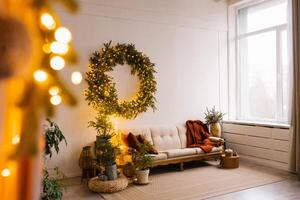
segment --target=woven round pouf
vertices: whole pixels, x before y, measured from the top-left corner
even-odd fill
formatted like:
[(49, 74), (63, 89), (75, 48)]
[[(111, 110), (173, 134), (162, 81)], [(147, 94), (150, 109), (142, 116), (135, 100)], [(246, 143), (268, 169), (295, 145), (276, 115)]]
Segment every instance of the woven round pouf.
[(123, 190), (124, 189), (128, 186), (128, 181), (126, 177), (122, 175), (118, 178), (119, 179), (106, 181), (102, 181), (97, 177), (91, 178), (88, 184), (89, 189), (95, 192), (100, 193), (112, 193)]

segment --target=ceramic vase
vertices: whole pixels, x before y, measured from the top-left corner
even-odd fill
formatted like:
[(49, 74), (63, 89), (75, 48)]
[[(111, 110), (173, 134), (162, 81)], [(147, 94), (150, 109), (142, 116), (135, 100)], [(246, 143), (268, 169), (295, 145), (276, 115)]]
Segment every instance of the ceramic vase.
[(150, 169), (146, 169), (148, 170), (137, 170), (136, 172), (137, 182), (140, 184), (145, 184), (149, 183), (149, 180), (148, 180)]
[(217, 137), (221, 137), (221, 126), (219, 122), (215, 123), (212, 123), (210, 126), (210, 131), (212, 135), (212, 136)]
[(114, 165), (106, 166), (105, 167), (105, 173), (108, 178), (108, 180), (114, 180), (118, 178), (117, 169), (117, 168), (116, 164), (112, 164)]

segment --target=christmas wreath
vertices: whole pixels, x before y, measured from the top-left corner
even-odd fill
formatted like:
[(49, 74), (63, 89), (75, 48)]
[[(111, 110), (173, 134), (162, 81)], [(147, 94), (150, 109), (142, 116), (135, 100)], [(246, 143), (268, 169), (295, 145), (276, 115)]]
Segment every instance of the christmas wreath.
[[(103, 126), (107, 125), (107, 116), (113, 115), (129, 119), (133, 119), (140, 113), (147, 111), (148, 108), (156, 109), (155, 104), (156, 100), (154, 95), (156, 91), (156, 83), (154, 75), (156, 72), (154, 69), (154, 65), (146, 55), (136, 50), (133, 44), (118, 44), (114, 46), (111, 46), (111, 42), (104, 44), (104, 47), (98, 51), (94, 52), (90, 59), (89, 70), (86, 74), (86, 80), (88, 84), (88, 88), (85, 93), (87, 102), (96, 109), (99, 113), (96, 119), (96, 122), (91, 122), (91, 125), (97, 128), (104, 128)], [(120, 101), (118, 98), (117, 92), (113, 78), (106, 73), (113, 70), (115, 66), (119, 64), (122, 65), (126, 63), (131, 67), (131, 74), (138, 76), (140, 83), (139, 90), (134, 98), (130, 101)]]

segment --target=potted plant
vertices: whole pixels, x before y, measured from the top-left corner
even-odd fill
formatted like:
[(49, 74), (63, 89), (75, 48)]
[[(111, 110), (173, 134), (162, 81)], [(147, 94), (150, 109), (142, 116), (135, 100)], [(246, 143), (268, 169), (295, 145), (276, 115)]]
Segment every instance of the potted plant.
[(114, 135), (114, 130), (112, 124), (109, 120), (107, 115), (99, 114), (99, 116), (97, 116), (95, 121), (89, 121), (88, 126), (88, 127), (92, 127), (96, 129), (97, 133), (96, 138), (96, 146), (100, 146), (100, 145), (108, 142)]
[(151, 145), (149, 144), (140, 144), (140, 148), (138, 152), (136, 149), (132, 149), (132, 160), (134, 165), (136, 169), (136, 173), (137, 181), (138, 184), (147, 184), (149, 183), (148, 176), (149, 178), (150, 168), (152, 165), (154, 160), (153, 159), (148, 153), (151, 147)]
[[(49, 169), (45, 168), (43, 170), (43, 188), (41, 192), (40, 199), (45, 200), (51, 199), (55, 200), (59, 200), (62, 199), (63, 193), (63, 186), (62, 182), (57, 179), (61, 179), (65, 178), (65, 175), (56, 167), (52, 170), (56, 173), (53, 173), (55, 174), (50, 176)], [(46, 160), (51, 159), (53, 150), (54, 149), (58, 155), (59, 151), (59, 145), (63, 140), (67, 146), (67, 144), (66, 140), (63, 134), (57, 124), (49, 119), (47, 119), (48, 124), (45, 124), (44, 128), (45, 144), (44, 158), (45, 162), (45, 166), (46, 166)]]
[(210, 131), (213, 136), (217, 137), (221, 137), (221, 127), (220, 122), (222, 121), (225, 114), (220, 111), (216, 111), (215, 106), (210, 110), (207, 108), (206, 107), (207, 111), (205, 114), (205, 118), (206, 122), (210, 127)]
[[(105, 168), (105, 174), (108, 178), (108, 180), (113, 180), (117, 179), (117, 172), (116, 157), (119, 153), (119, 149), (117, 146), (113, 146), (111, 139), (112, 136), (110, 134), (110, 137), (105, 136), (105, 140), (104, 140), (96, 145), (96, 148), (98, 152), (97, 154), (99, 159), (99, 161)], [(99, 137), (103, 139), (104, 136), (101, 136)]]
[(63, 195), (63, 187), (64, 189), (65, 185), (63, 185), (61, 181), (57, 180), (65, 178), (65, 175), (56, 167), (53, 169), (56, 176), (54, 177), (49, 174), (48, 170), (44, 169), (43, 172), (43, 181), (42, 179), (43, 188), (41, 192), (40, 199), (43, 200), (47, 200), (51, 199), (56, 200), (61, 200)]
[(114, 130), (112, 124), (109, 119), (108, 116), (104, 115), (101, 115), (97, 116), (95, 121), (90, 121), (89, 124), (90, 127), (94, 127), (96, 129), (97, 133), (95, 145), (95, 149), (98, 163), (105, 167), (105, 174), (108, 178), (108, 180), (113, 180), (117, 179), (117, 175), (116, 156), (119, 154), (120, 150), (118, 146), (114, 146), (111, 141), (111, 140), (115, 135)]

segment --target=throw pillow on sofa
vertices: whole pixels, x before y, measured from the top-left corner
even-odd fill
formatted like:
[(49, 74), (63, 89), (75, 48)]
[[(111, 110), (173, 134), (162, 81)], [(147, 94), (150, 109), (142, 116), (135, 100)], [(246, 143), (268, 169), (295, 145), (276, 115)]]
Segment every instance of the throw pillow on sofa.
[(140, 151), (140, 143), (136, 136), (130, 132), (127, 137), (127, 142), (128, 146), (132, 148), (138, 150), (136, 151)]
[(149, 141), (147, 141), (145, 137), (141, 135), (138, 135), (137, 137), (138, 141), (142, 144), (146, 144), (150, 146), (151, 146), (151, 147), (148, 153), (151, 154), (158, 154), (158, 152), (153, 145), (150, 144)]
[(127, 137), (127, 141), (126, 142), (128, 145), (130, 147), (137, 150), (138, 151), (142, 150), (140, 148), (141, 143), (142, 144), (146, 144), (152, 147), (150, 149), (147, 153), (152, 154), (158, 154), (157, 150), (155, 149), (153, 145), (152, 145), (141, 135), (136, 136), (130, 132)]

